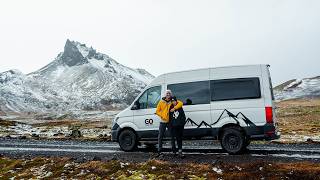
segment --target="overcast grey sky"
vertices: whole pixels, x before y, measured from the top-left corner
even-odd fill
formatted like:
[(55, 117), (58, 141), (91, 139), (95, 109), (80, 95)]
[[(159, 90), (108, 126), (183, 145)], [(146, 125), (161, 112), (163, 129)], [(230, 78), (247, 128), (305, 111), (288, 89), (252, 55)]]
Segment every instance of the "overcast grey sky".
[(107, 54), (122, 64), (135, 68), (144, 68), (154, 75), (175, 71), (207, 67), (264, 63), (271, 64), (271, 68), (274, 84), (293, 78), (299, 78), (320, 75), (320, 0), (249, 0), (220, 1), (208, 0), (135, 0), (124, 1), (120, 0), (90, 0), (86, 1), (78, 0), (0, 0), (0, 72), (11, 69), (18, 69), (25, 73), (35, 71), (52, 61), (62, 49), (67, 38), (81, 42), (94, 47), (99, 51)]

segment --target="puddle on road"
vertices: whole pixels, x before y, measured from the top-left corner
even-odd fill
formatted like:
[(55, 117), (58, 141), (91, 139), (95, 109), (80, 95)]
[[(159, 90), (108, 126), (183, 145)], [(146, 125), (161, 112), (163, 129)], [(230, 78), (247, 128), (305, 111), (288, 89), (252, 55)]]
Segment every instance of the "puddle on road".
[(265, 156), (281, 157), (288, 158), (292, 158), (307, 159), (320, 159), (320, 155), (316, 154), (318, 155), (314, 155), (310, 154), (312, 155), (298, 154), (269, 154), (265, 155), (261, 154), (252, 154), (250, 155), (258, 157)]
[(88, 145), (90, 146), (83, 144), (48, 144), (28, 143), (4, 143), (0, 145), (3, 146), (8, 146), (6, 145), (13, 146), (35, 146), (52, 147), (73, 147), (88, 148), (86, 149), (93, 148), (119, 148), (119, 145), (115, 144), (98, 145)]
[(0, 151), (25, 151), (42, 152), (40, 151), (47, 152), (75, 152), (75, 153), (79, 152), (98, 153), (108, 153), (121, 152), (120, 150), (116, 150), (98, 149), (68, 149), (50, 148), (25, 148), (7, 147), (0, 147)]

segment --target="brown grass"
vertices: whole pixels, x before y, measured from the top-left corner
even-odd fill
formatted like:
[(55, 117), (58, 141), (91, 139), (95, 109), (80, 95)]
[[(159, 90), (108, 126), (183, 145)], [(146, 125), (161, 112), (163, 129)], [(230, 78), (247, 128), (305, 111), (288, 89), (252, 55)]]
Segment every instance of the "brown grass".
[(8, 127), (9, 126), (14, 126), (15, 124), (15, 122), (13, 121), (4, 120), (0, 120), (0, 126)]
[(302, 100), (293, 100), (283, 101), (277, 104), (278, 109), (277, 110), (277, 117), (280, 129), (283, 135), (295, 135), (316, 136), (320, 135), (320, 99)]

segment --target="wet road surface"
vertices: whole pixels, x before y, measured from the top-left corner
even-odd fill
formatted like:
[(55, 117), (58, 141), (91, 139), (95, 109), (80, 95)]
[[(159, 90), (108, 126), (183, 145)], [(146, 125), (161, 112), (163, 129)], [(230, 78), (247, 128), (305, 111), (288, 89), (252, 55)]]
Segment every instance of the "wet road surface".
[[(93, 141), (65, 140), (39, 140), (17, 139), (4, 139), (0, 139), (0, 155), (17, 158), (24, 157), (53, 157), (71, 157), (78, 161), (95, 160), (120, 160), (132, 162), (141, 162), (155, 158), (155, 150), (141, 146), (134, 152), (125, 152), (121, 151), (118, 144), (113, 142)], [(186, 141), (184, 144), (184, 150), (186, 157), (183, 159), (175, 158), (170, 152), (170, 146), (165, 146), (165, 151), (164, 156), (159, 158), (159, 159), (177, 162), (200, 162), (209, 163), (218, 161), (231, 162), (247, 162), (260, 160), (265, 161), (289, 162), (304, 161), (320, 162), (320, 144), (251, 144), (243, 155), (229, 155), (222, 150), (219, 143), (211, 141)]]

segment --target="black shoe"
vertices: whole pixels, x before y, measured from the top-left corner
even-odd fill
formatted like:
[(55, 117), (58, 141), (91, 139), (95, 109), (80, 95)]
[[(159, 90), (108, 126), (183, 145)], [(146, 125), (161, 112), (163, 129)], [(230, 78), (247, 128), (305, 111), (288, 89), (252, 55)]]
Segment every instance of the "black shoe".
[(184, 156), (182, 152), (179, 152), (178, 154), (179, 158), (183, 159), (184, 157), (185, 159), (185, 154)]
[(175, 156), (177, 156), (177, 152), (174, 151), (173, 154)]
[(158, 157), (156, 158), (161, 157), (163, 156), (163, 153), (162, 152), (158, 152), (155, 157)]

